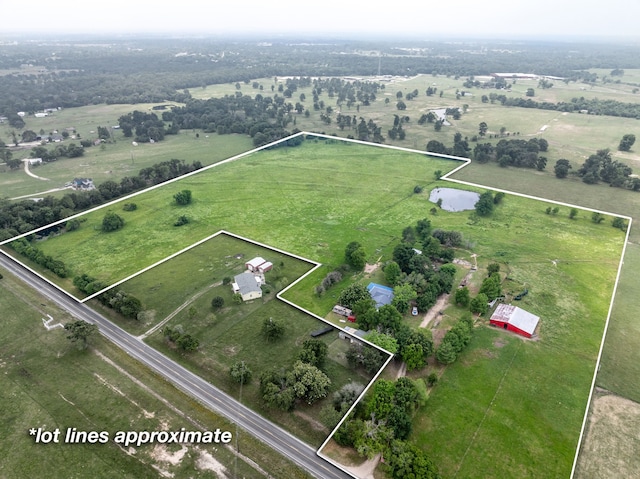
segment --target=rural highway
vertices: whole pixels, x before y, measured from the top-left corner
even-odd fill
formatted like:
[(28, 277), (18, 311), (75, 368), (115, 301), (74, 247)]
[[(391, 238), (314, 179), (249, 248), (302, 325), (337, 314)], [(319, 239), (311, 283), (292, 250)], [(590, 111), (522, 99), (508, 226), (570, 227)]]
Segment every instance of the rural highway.
[(292, 461), (315, 477), (325, 479), (347, 479), (355, 477), (341, 470), (317, 455), (314, 449), (237, 401), (209, 383), (112, 323), (103, 316), (54, 287), (18, 263), (11, 257), (0, 251), (0, 265), (15, 275), (75, 317), (97, 325), (104, 336), (133, 357), (212, 410), (224, 416)]

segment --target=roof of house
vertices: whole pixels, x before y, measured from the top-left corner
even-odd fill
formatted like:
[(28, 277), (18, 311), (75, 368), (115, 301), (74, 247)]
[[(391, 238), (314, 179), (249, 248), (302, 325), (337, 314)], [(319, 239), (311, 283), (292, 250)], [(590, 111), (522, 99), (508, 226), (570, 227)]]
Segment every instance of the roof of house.
[(234, 277), (234, 280), (238, 287), (240, 294), (244, 295), (245, 294), (256, 291), (261, 291), (261, 289), (257, 282), (254, 274), (250, 272), (244, 272)]
[(539, 317), (516, 306), (508, 304), (499, 304), (489, 320), (496, 321), (505, 322), (514, 326), (519, 329), (533, 335), (540, 318)]
[(368, 290), (372, 298), (376, 304), (376, 308), (379, 308), (384, 305), (390, 304), (394, 298), (393, 289), (389, 287), (378, 284), (372, 282), (367, 286), (367, 290)]

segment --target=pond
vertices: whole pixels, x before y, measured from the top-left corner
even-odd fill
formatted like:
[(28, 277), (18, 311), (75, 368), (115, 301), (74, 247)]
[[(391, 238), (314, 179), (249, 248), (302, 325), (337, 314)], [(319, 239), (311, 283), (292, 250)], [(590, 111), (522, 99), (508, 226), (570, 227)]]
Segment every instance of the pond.
[(451, 188), (435, 188), (430, 192), (429, 201), (436, 204), (440, 199), (442, 200), (441, 207), (444, 211), (455, 212), (469, 210), (473, 210), (480, 196), (479, 193)]

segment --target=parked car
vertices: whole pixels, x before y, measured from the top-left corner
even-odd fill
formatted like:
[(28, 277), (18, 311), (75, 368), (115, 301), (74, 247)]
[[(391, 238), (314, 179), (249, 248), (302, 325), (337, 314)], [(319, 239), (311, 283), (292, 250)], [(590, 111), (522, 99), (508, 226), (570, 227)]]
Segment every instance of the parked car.
[(413, 305), (411, 313), (413, 316), (417, 316), (418, 314), (418, 309), (415, 305), (414, 307)]

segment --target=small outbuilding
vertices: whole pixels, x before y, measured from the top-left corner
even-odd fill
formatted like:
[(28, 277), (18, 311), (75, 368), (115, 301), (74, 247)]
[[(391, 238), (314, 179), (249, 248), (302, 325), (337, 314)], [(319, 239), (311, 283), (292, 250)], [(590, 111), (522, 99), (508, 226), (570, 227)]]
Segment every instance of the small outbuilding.
[(535, 331), (539, 322), (539, 317), (516, 306), (502, 303), (498, 305), (490, 319), (490, 324), (516, 333), (528, 338), (531, 338)]
[(265, 259), (261, 257), (256, 257), (245, 263), (245, 267), (250, 271), (253, 272), (257, 272), (259, 267), (267, 261)]
[(250, 272), (245, 272), (235, 276), (232, 288), (234, 293), (239, 293), (242, 297), (243, 301), (247, 301), (260, 298), (262, 297), (261, 282), (261, 278)]

